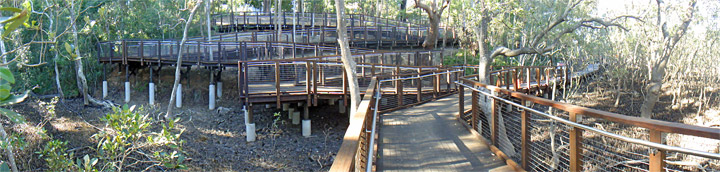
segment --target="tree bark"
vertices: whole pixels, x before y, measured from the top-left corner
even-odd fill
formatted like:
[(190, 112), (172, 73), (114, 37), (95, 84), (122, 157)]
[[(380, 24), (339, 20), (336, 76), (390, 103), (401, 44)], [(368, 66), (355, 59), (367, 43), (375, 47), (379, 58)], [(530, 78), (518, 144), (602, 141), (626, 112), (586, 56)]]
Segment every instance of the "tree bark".
[(664, 49), (660, 50), (660, 52), (655, 52), (655, 59), (653, 64), (649, 66), (650, 70), (649, 82), (646, 86), (647, 95), (645, 97), (640, 110), (641, 112), (641, 117), (646, 118), (652, 118), (653, 113), (652, 112), (662, 93), (662, 88), (663, 80), (665, 77), (665, 70), (670, 57), (672, 54), (676, 45), (685, 34), (689, 25), (693, 19), (696, 4), (696, 0), (691, 0), (689, 3), (689, 10), (682, 23), (679, 27), (675, 35), (671, 35), (666, 29), (666, 24), (662, 19), (661, 5), (664, 3), (660, 0), (656, 1), (658, 13), (657, 27), (662, 32), (663, 38)]
[(445, 9), (449, 6), (451, 0), (444, 0), (440, 3), (444, 4), (438, 9), (436, 4), (432, 4), (432, 6), (427, 5), (420, 2), (422, 0), (415, 0), (415, 8), (419, 8), (423, 10), (428, 14), (430, 26), (429, 27), (428, 34), (425, 39), (422, 46), (426, 49), (434, 49), (437, 43), (439, 31), (439, 26), (441, 19), (442, 14)]
[(84, 72), (82, 60), (78, 44), (78, 35), (77, 31), (76, 22), (78, 15), (74, 8), (76, 4), (74, 0), (73, 0), (71, 4), (72, 22), (72, 28), (74, 43), (73, 41), (75, 53), (77, 57), (74, 61), (75, 64), (77, 84), (80, 93), (83, 97), (83, 101), (84, 105), (89, 105), (89, 101), (90, 97), (87, 91), (87, 81)]
[(178, 56), (176, 62), (176, 66), (175, 77), (173, 85), (173, 87), (165, 116), (164, 116), (166, 120), (173, 120), (171, 119), (175, 117), (172, 114), (172, 110), (173, 104), (175, 101), (176, 95), (181, 77), (182, 57), (184, 53), (182, 53), (183, 47), (187, 39), (187, 35), (188, 29), (195, 13), (197, 9), (200, 5), (200, 3), (196, 3), (195, 7), (193, 7), (189, 15), (188, 20), (186, 20), (185, 26), (183, 32), (183, 36), (178, 49)]
[(351, 97), (351, 102), (350, 117), (354, 116), (356, 112), (361, 99), (360, 94), (358, 81), (356, 75), (356, 64), (352, 57), (349, 47), (347, 36), (346, 25), (343, 17), (345, 12), (344, 0), (335, 0), (337, 17), (338, 42), (340, 46), (343, 66), (347, 75)]

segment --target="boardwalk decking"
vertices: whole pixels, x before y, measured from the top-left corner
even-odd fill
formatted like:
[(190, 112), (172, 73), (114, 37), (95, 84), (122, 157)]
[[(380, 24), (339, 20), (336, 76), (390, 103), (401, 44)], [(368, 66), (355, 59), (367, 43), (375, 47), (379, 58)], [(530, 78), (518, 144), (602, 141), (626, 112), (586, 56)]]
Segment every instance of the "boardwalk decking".
[(456, 118), (458, 106), (458, 95), (451, 96), (410, 108), (383, 114), (382, 121), (380, 125), (378, 146), (379, 154), (377, 166), (377, 171), (510, 171), (514, 170), (504, 162), (493, 155), (486, 144), (464, 127)]

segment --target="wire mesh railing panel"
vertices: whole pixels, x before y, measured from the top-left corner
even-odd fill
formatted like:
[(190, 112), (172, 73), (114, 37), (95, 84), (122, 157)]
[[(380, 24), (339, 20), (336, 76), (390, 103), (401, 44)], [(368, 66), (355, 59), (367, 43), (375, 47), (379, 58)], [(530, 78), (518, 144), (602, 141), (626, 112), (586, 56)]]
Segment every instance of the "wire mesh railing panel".
[(621, 141), (613, 138), (607, 137), (591, 132), (583, 132), (583, 138), (581, 143), (582, 155), (582, 169), (589, 171), (648, 171), (649, 164), (648, 159), (648, 154), (649, 148), (645, 146)]
[[(496, 105), (497, 126), (497, 144), (498, 148), (504, 152), (508, 156), (516, 162), (520, 162), (521, 157), (520, 156), (521, 148), (520, 144), (516, 144), (522, 142), (521, 137), (522, 128), (521, 127), (521, 111), (516, 107), (510, 104), (500, 101), (495, 101)], [(515, 102), (519, 102), (519, 100), (514, 100), (511, 98), (507, 99)]]
[(528, 164), (528, 171), (569, 171), (569, 133), (570, 127), (567, 126), (541, 115), (530, 113), (529, 118), (528, 133), (530, 134), (528, 147), (529, 151)]
[[(720, 171), (720, 159), (713, 159), (676, 152), (666, 152), (665, 164), (666, 163), (665, 169), (669, 171)], [(667, 144), (685, 148), (708, 152), (717, 153), (720, 149), (720, 140), (680, 134), (671, 133), (666, 135)]]
[(248, 66), (247, 73), (247, 78), (248, 82), (274, 82), (275, 80), (275, 68), (273, 64), (264, 64), (260, 65), (254, 65)]

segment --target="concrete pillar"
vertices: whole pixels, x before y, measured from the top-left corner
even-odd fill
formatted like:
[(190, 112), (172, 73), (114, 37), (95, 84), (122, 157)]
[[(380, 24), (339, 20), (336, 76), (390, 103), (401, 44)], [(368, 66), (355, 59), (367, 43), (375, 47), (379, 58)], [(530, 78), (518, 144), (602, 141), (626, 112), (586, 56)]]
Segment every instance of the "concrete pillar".
[(182, 106), (182, 84), (178, 84), (178, 87), (176, 95), (176, 106), (177, 108), (181, 108)]
[(249, 111), (246, 109), (244, 109), (245, 124), (246, 128), (246, 141), (248, 142), (252, 142), (256, 140), (256, 132), (255, 123), (254, 123), (251, 121), (250, 120)]
[(149, 104), (152, 105), (154, 104), (155, 100), (154, 93), (155, 95), (155, 84), (151, 82), (149, 84)]
[(249, 123), (251, 124), (246, 124), (246, 141), (249, 142), (254, 142), (256, 139), (255, 127), (255, 123)]
[(308, 137), (311, 136), (311, 120), (307, 119), (306, 120), (302, 120), (302, 134), (304, 137)]
[(293, 123), (295, 125), (300, 124), (300, 112), (293, 112), (292, 117), (292, 125)]
[(217, 82), (217, 89), (216, 87), (217, 91), (217, 97), (218, 99), (222, 97), (222, 94), (223, 82)]
[(282, 110), (284, 111), (288, 111), (289, 107), (289, 103), (282, 103)]
[(271, 105), (269, 104), (265, 104), (265, 108), (267, 109), (271, 108)]
[(343, 103), (343, 100), (340, 100), (338, 101), (339, 113), (346, 113), (346, 108)]
[(216, 109), (215, 108), (215, 99), (216, 89), (214, 84), (210, 84), (209, 87), (209, 106), (208, 106), (210, 110)]
[(294, 113), (295, 109), (293, 108), (289, 108), (288, 111), (288, 119), (292, 119), (292, 114)]
[(335, 105), (335, 99), (329, 99), (328, 101), (328, 105), (332, 105), (331, 106)]
[(126, 81), (125, 84), (125, 103), (128, 103), (130, 100), (130, 82)]
[(107, 81), (103, 81), (102, 86), (102, 93), (103, 99), (107, 97), (108, 93), (108, 86)]

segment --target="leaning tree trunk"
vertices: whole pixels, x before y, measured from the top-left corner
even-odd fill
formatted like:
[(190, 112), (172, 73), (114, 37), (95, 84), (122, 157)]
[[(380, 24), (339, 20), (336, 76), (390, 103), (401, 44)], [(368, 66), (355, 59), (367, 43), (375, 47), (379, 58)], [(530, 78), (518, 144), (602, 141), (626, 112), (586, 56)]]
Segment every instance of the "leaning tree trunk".
[[(173, 83), (173, 87), (165, 116), (165, 119), (170, 120), (175, 117), (172, 114), (172, 110), (173, 102), (175, 102), (176, 95), (181, 77), (182, 58), (184, 53), (178, 53), (178, 56), (176, 61), (176, 65), (175, 78)], [(178, 52), (183, 52), (183, 47), (185, 43), (187, 40), (187, 35), (188, 29), (195, 13), (197, 9), (200, 6), (198, 2), (193, 8), (189, 15), (188, 21), (187, 19), (185, 25), (183, 32), (183, 36), (178, 49)]]
[(359, 86), (356, 75), (356, 64), (352, 57), (349, 46), (346, 34), (347, 34), (344, 18), (344, 14), (345, 10), (344, 5), (344, 0), (335, 0), (337, 17), (337, 24), (338, 42), (340, 46), (341, 50), (341, 59), (343, 63), (343, 66), (347, 75), (351, 97), (351, 102), (350, 117), (354, 116), (361, 99), (360, 95)]

